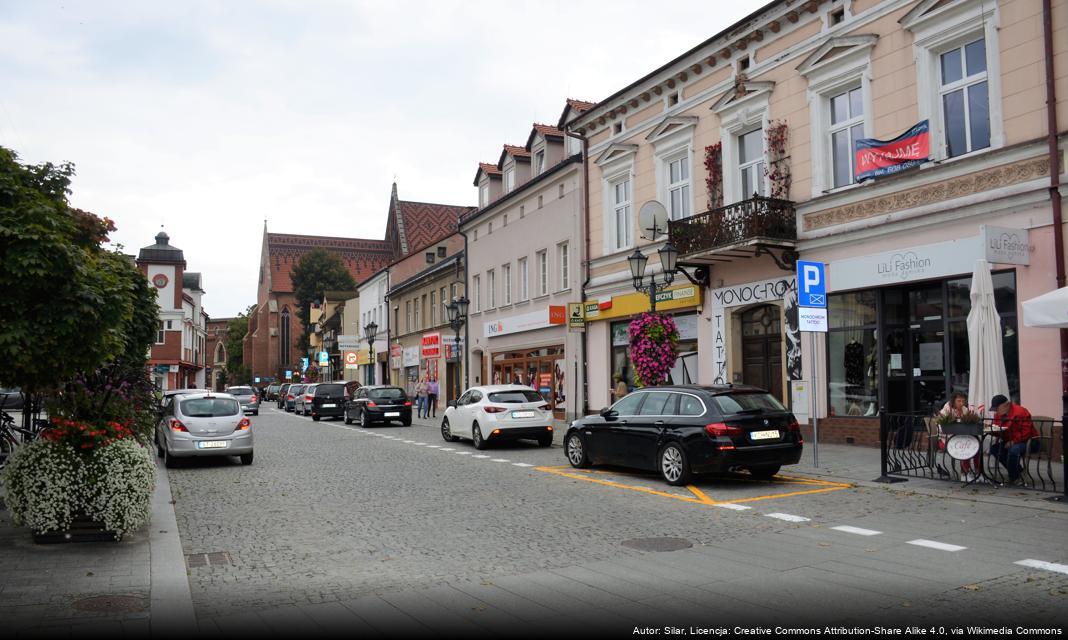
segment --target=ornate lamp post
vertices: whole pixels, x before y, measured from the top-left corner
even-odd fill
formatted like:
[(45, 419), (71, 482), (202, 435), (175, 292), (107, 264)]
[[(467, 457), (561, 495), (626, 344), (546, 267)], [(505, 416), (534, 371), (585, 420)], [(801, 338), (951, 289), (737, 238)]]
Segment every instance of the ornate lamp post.
[(375, 372), (376, 368), (375, 355), (373, 345), (377, 335), (378, 327), (377, 323), (371, 320), (364, 328), (364, 336), (369, 346), (370, 373), (369, 378), (366, 384), (372, 385), (375, 384)]
[(453, 330), (455, 335), (454, 347), (457, 351), (456, 384), (454, 388), (454, 393), (458, 396), (461, 389), (460, 366), (462, 362), (460, 355), (460, 331), (464, 325), (467, 319), (469, 300), (462, 295), (458, 298), (454, 298), (446, 307), (449, 324)]
[(650, 311), (655, 313), (656, 307), (656, 293), (665, 289), (673, 283), (677, 268), (678, 251), (668, 242), (658, 250), (658, 253), (663, 271), (661, 281), (657, 282), (655, 274), (651, 274), (648, 279), (648, 284), (645, 283), (645, 273), (648, 259), (638, 248), (627, 258), (632, 276), (632, 285), (637, 291), (649, 293)]

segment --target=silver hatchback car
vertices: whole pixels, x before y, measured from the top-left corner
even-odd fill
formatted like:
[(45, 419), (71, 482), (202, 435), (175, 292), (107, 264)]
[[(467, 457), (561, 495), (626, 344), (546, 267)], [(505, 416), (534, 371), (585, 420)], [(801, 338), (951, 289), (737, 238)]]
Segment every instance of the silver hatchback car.
[(255, 389), (249, 386), (233, 386), (225, 389), (225, 393), (233, 396), (240, 402), (243, 411), (255, 415), (259, 415), (259, 397)]
[(167, 467), (174, 467), (177, 458), (200, 456), (239, 456), (242, 464), (249, 465), (253, 463), (253, 434), (250, 420), (244, 416), (240, 401), (228, 394), (204, 392), (195, 394), (178, 395), (166, 399), (156, 431), (157, 452)]

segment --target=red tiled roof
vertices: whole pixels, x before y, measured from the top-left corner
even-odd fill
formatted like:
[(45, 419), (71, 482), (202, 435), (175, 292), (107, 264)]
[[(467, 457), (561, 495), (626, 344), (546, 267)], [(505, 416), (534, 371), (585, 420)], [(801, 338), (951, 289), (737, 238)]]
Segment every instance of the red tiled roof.
[(302, 256), (314, 249), (324, 249), (338, 256), (358, 283), (366, 279), (391, 261), (392, 247), (388, 241), (380, 240), (273, 233), (267, 233), (268, 254), (267, 259), (270, 265), (272, 290), (276, 292), (292, 292), (291, 270)]
[(580, 113), (587, 111), (596, 105), (597, 103), (568, 98), (566, 101), (567, 105), (576, 111)]
[(555, 126), (537, 123), (534, 123), (531, 131), (528, 137), (525, 147), (527, 151), (531, 150), (535, 135), (540, 134), (547, 139), (552, 137), (559, 138), (564, 138), (564, 133)]
[(531, 157), (531, 153), (524, 147), (517, 146), (513, 145), (505, 144), (496, 166), (502, 170), (506, 155), (510, 155), (518, 161), (529, 161)]
[(397, 200), (396, 217), (399, 229), (403, 230), (403, 237), (395, 248), (394, 259), (398, 259), (438, 241), (456, 232), (459, 218), (466, 213), (475, 209), (475, 207), (450, 205)]
[(501, 175), (501, 172), (495, 164), (479, 162), (479, 168), (476, 173), (473, 183), (474, 186), (478, 186), (481, 173), (485, 173), (490, 176)]

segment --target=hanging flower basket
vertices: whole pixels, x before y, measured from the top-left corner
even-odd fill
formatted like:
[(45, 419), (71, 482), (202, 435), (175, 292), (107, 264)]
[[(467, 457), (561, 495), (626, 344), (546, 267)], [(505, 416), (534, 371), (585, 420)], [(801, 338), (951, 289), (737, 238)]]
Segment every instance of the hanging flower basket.
[(631, 360), (633, 365), (635, 384), (640, 387), (664, 384), (678, 357), (678, 331), (673, 319), (669, 316), (651, 312), (644, 312), (631, 320), (628, 330)]

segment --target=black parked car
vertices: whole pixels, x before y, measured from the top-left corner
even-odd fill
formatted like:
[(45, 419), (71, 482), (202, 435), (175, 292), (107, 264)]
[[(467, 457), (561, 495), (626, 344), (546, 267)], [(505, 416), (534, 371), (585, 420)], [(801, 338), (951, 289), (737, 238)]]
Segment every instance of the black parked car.
[(762, 389), (739, 385), (717, 386), (680, 385), (642, 389), (626, 396), (597, 415), (574, 421), (565, 436), (565, 453), (572, 466), (580, 468), (595, 464), (609, 464), (658, 471), (670, 485), (687, 485), (695, 474), (725, 472), (746, 468), (754, 477), (765, 479), (773, 477), (782, 465), (795, 464), (801, 459), (803, 441), (797, 419), (778, 400)]
[(276, 384), (272, 384), (267, 386), (266, 391), (266, 395), (265, 400), (272, 401), (277, 400), (279, 388), (282, 385)]
[(402, 388), (390, 386), (363, 386), (356, 390), (352, 398), (346, 404), (344, 415), (345, 423), (350, 424), (355, 421), (359, 421), (362, 427), (367, 427), (376, 422), (388, 423), (395, 420), (401, 422), (405, 426), (412, 426), (412, 417), (411, 413), (412, 403)]
[(345, 385), (342, 381), (335, 383), (321, 383), (315, 386), (310, 405), (310, 411), (313, 421), (318, 421), (323, 417), (344, 417), (346, 400), (345, 395)]
[(19, 387), (13, 388), (0, 388), (0, 409), (22, 410), (24, 404), (24, 397)]
[(277, 402), (277, 409), (284, 409), (288, 391), (291, 385), (290, 383), (284, 383), (278, 389), (276, 398)]

